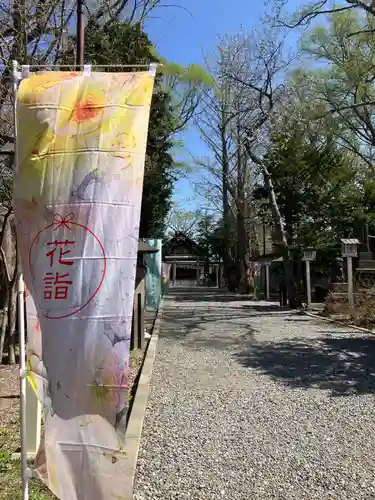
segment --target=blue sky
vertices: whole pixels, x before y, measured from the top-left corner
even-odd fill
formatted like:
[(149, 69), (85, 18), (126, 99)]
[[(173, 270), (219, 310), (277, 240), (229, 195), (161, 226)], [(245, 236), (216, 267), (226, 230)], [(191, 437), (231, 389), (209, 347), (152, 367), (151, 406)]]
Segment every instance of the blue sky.
[[(219, 35), (236, 34), (241, 28), (250, 30), (258, 25), (264, 10), (263, 0), (175, 0), (174, 3), (180, 6), (157, 9), (144, 27), (161, 55), (168, 60), (183, 65), (196, 63), (203, 64), (205, 56), (211, 58), (215, 55)], [(205, 204), (194, 192), (191, 182), (194, 178), (194, 173), (189, 173), (186, 178), (177, 182), (175, 189), (174, 200), (179, 202), (181, 208), (192, 209), (200, 204)], [(197, 131), (191, 126), (183, 135), (185, 149), (189, 151), (195, 156), (203, 156), (207, 153)], [(297, 0), (290, 0), (289, 8), (294, 10), (301, 3)], [(190, 154), (186, 151), (178, 154), (184, 158), (188, 158)], [(186, 203), (186, 199), (194, 199)]]

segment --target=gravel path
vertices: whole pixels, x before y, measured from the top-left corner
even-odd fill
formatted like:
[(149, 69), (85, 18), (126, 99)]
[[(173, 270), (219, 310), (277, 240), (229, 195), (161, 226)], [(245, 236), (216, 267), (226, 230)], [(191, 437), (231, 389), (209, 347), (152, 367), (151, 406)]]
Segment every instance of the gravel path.
[(238, 300), (233, 296), (221, 294), (217, 291), (185, 290), (175, 288), (166, 299), (148, 408), (145, 420), (134, 490), (134, 500), (162, 500), (183, 499), (204, 500), (229, 499), (233, 500), (276, 499), (340, 500), (375, 499), (375, 339), (360, 332), (282, 310), (270, 303)]

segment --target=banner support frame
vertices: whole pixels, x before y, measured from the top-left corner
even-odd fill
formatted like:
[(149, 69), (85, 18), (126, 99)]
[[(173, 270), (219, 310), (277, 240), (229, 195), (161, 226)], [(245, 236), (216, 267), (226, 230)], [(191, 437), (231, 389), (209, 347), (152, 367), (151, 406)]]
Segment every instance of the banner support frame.
[[(19, 326), (19, 366), (20, 388), (20, 419), (21, 463), (22, 500), (28, 500), (29, 496), (28, 486), (30, 474), (27, 462), (26, 418), (26, 393), (27, 387), (26, 350), (25, 327), (24, 296), (25, 289), (19, 251), (16, 244), (17, 279), (16, 284), (17, 306)], [(16, 105), (18, 86), (19, 82), (22, 77), (18, 71), (18, 62), (13, 59), (12, 66), (13, 109), (14, 147), (14, 171), (16, 172), (18, 168), (18, 158), (16, 145), (17, 141), (17, 136)]]

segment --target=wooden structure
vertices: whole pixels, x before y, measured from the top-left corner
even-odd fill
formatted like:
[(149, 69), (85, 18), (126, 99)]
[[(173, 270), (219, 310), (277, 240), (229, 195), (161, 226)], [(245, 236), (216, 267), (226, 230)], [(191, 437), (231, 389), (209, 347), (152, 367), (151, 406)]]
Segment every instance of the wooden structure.
[(215, 272), (215, 268), (219, 268), (219, 262), (210, 260), (203, 249), (195, 242), (190, 238), (181, 232), (176, 232), (174, 236), (167, 242), (163, 248), (163, 261), (171, 264), (171, 272), (170, 281), (174, 287), (177, 282), (189, 284), (199, 284), (202, 280), (204, 276)]
[(137, 263), (133, 308), (133, 313), (131, 335), (130, 350), (139, 349), (144, 349), (145, 318), (145, 306), (146, 284), (145, 280), (147, 269), (143, 262), (143, 256), (148, 253), (154, 253), (158, 251), (146, 243), (139, 240), (138, 246)]
[(361, 251), (359, 254), (359, 259), (355, 261), (355, 274), (356, 278), (355, 280), (358, 285), (364, 287), (365, 289), (374, 287), (375, 283), (375, 261), (373, 257), (373, 252), (369, 251)]

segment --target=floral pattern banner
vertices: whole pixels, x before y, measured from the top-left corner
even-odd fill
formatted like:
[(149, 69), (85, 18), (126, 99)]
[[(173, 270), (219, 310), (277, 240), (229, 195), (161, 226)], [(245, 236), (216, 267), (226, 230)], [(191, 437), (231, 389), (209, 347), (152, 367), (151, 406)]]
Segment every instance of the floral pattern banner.
[(44, 438), (36, 459), (36, 466), (40, 476), (58, 498), (68, 500), (124, 499), (125, 477), (124, 437), (128, 395), (127, 390), (129, 351), (141, 201), (148, 125), (154, 78), (150, 72), (116, 73), (45, 72), (32, 74), (21, 82), (17, 97), (17, 171), (14, 184), (14, 197), (19, 245), (27, 290), (26, 294), (28, 339), (27, 350), (28, 378), (44, 407)]

